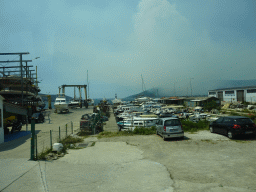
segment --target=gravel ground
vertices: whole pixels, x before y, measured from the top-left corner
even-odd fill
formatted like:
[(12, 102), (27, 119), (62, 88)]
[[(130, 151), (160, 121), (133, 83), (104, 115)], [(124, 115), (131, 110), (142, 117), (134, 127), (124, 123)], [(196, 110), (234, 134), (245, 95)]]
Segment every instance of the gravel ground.
[(256, 140), (252, 138), (249, 140), (244, 139), (236, 140), (230, 140), (224, 136), (210, 133), (210, 132), (206, 130), (195, 133), (196, 134), (185, 133), (185, 140), (180, 140), (172, 139), (165, 142), (161, 137), (156, 135), (144, 136), (128, 136), (107, 138), (103, 138), (97, 141), (100, 142), (125, 142), (130, 145), (136, 146), (143, 151), (143, 158), (160, 163), (165, 166), (174, 182), (174, 191), (246, 191), (256, 191), (256, 164), (255, 160), (256, 156)]

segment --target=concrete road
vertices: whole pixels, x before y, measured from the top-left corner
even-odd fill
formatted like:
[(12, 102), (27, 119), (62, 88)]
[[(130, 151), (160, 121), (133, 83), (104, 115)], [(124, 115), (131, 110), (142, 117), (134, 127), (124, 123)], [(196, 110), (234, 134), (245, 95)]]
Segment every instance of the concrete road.
[[(27, 161), (18, 153), (19, 149), (24, 153), (26, 151), (23, 145), (17, 146), (0, 152), (0, 172), (1, 174), (0, 191), (150, 191), (203, 192), (207, 191), (211, 192), (224, 191), (230, 192), (251, 191), (256, 191), (256, 159), (255, 139), (231, 141), (222, 135), (212, 134), (208, 131), (203, 131), (196, 134), (191, 134), (185, 133), (185, 140), (170, 140), (165, 142), (161, 137), (156, 135), (144, 136), (131, 136), (104, 138), (98, 140), (94, 137), (87, 138), (85, 142), (93, 141), (97, 143), (93, 146), (78, 150), (69, 150), (69, 154), (55, 161)], [(66, 119), (65, 115), (56, 117), (58, 118), (53, 121), (62, 122)], [(80, 114), (75, 112), (73, 114), (79, 116), (73, 118), (80, 118)], [(115, 125), (111, 128), (111, 122), (107, 127), (114, 130)], [(2, 156), (6, 154), (8, 158)], [(19, 155), (15, 155), (16, 151)]]
[(156, 135), (146, 136), (130, 136), (122, 137), (102, 138), (97, 142), (125, 142), (131, 146), (135, 146), (140, 150), (142, 150), (144, 159), (147, 159), (161, 164), (165, 166), (169, 173), (171, 178), (174, 182), (172, 186), (174, 191), (183, 192), (200, 191), (198, 192), (211, 191), (256, 191), (256, 147), (256, 140), (244, 140), (232, 141), (221, 135), (213, 134), (208, 131), (203, 131), (196, 134), (185, 134), (185, 140), (170, 140), (165, 142), (161, 137)]

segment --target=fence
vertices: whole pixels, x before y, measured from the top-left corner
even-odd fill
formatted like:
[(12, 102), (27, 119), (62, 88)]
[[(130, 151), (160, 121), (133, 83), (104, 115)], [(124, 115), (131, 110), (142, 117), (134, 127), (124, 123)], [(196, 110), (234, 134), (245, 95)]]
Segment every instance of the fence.
[(37, 158), (37, 155), (43, 152), (48, 149), (51, 149), (54, 143), (57, 143), (62, 140), (74, 133), (73, 127), (73, 123), (72, 121), (70, 122), (65, 124), (61, 126), (60, 126), (54, 130), (46, 131), (40, 131), (35, 137), (35, 151), (34, 153)]

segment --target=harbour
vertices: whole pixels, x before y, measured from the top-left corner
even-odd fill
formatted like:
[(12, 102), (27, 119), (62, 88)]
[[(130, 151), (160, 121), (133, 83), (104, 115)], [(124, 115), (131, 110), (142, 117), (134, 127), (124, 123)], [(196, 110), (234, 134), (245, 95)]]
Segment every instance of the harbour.
[(180, 0), (129, 0), (121, 1), (111, 0), (83, 1), (40, 1), (26, 0), (14, 1), (1, 1), (0, 56), (0, 192), (68, 192), (72, 191), (107, 192), (256, 192), (256, 81), (255, 74), (256, 48), (255, 1), (251, 0), (206, 1)]

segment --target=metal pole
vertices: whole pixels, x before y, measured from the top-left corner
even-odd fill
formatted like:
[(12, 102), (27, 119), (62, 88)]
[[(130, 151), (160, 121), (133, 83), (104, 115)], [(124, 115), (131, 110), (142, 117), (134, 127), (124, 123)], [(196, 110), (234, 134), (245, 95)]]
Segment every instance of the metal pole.
[(28, 115), (26, 115), (26, 131), (28, 131)]
[(66, 138), (67, 136), (67, 123), (66, 125)]
[(191, 92), (191, 97), (192, 95), (192, 85), (191, 80), (195, 78), (190, 78), (190, 82)]
[(61, 139), (60, 125), (59, 128), (59, 143)]
[(50, 147), (52, 151), (52, 130), (50, 130)]
[(33, 118), (31, 121), (31, 153), (30, 160), (34, 160), (35, 145), (34, 147), (35, 144), (35, 140), (34, 142), (35, 138), (35, 121)]
[(21, 100), (22, 98), (22, 108), (23, 106), (23, 96), (24, 98), (23, 93), (23, 76), (22, 63), (22, 54), (20, 54), (20, 62), (21, 74), (20, 72), (21, 76), (21, 84), (22, 96)]
[(190, 81), (191, 93), (191, 97), (192, 95), (192, 88), (191, 79), (190, 77)]
[(37, 160), (38, 149), (37, 148), (38, 144), (37, 141), (38, 143), (37, 136), (36, 134), (35, 137), (35, 146), (36, 154), (36, 158), (35, 159)]
[(73, 133), (73, 122), (71, 120), (71, 125), (72, 135)]

